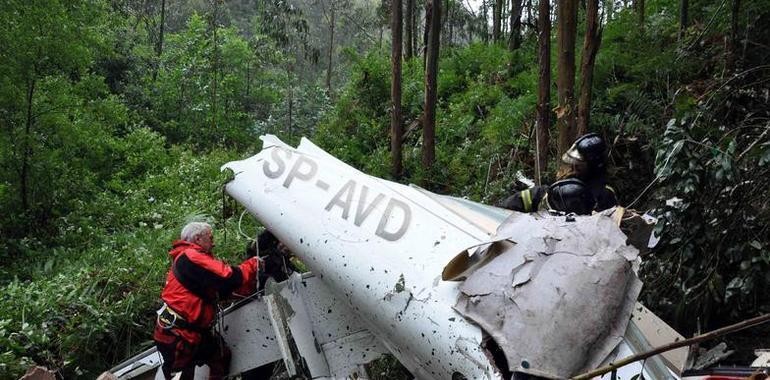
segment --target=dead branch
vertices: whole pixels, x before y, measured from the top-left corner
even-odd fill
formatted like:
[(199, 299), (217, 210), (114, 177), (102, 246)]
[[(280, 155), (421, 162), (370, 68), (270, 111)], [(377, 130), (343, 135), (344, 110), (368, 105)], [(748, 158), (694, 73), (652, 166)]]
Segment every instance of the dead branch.
[(571, 378), (573, 380), (587, 380), (604, 374), (634, 362), (646, 359), (655, 355), (678, 348), (692, 345), (698, 343), (716, 338), (723, 335), (758, 325), (770, 321), (770, 313), (756, 317), (728, 326), (678, 342), (674, 342), (661, 346), (649, 351), (627, 357), (608, 365)]

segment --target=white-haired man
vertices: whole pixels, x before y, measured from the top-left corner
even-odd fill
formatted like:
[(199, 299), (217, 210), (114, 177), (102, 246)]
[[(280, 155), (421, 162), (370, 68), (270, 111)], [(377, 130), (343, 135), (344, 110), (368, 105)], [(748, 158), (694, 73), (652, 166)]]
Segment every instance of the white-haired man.
[(195, 365), (207, 364), (210, 369), (209, 379), (220, 379), (227, 375), (231, 353), (224, 345), (220, 336), (215, 333), (211, 329), (216, 317), (216, 304), (218, 300), (229, 297), (232, 293), (251, 294), (256, 290), (258, 265), (257, 257), (248, 259), (238, 266), (232, 266), (214, 258), (212, 252), (214, 241), (211, 226), (206, 223), (194, 222), (186, 225), (182, 230), (180, 240), (173, 241), (173, 246), (169, 252), (172, 262), (161, 297), (164, 303), (159, 311), (155, 330), (153, 335), (156, 345), (164, 360), (162, 368), (166, 379), (171, 379), (173, 372), (182, 371), (181, 379), (193, 379)]

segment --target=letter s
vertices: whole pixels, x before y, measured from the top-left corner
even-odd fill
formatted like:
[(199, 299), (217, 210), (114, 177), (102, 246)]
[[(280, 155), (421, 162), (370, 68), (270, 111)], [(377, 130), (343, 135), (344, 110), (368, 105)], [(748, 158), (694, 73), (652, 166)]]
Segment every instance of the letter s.
[(286, 164), (283, 159), (279, 156), (279, 152), (284, 152), (287, 159), (291, 159), (291, 151), (285, 150), (279, 147), (274, 147), (270, 154), (272, 159), (274, 160), (277, 166), (277, 170), (270, 170), (270, 161), (265, 160), (263, 164), (263, 170), (265, 175), (269, 178), (274, 179), (280, 177), (286, 169)]

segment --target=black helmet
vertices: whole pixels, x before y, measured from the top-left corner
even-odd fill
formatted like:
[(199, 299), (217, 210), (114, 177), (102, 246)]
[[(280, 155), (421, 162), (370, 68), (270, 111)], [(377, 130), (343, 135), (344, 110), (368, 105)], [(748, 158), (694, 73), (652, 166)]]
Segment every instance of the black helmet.
[(581, 180), (574, 178), (568, 178), (554, 183), (547, 189), (547, 205), (552, 209), (568, 213), (574, 213), (580, 215), (590, 215), (595, 205), (594, 198), (586, 185)]
[(567, 164), (584, 164), (591, 169), (601, 169), (605, 166), (607, 146), (603, 139), (596, 133), (588, 133), (578, 138), (573, 144), (568, 151), (562, 155), (562, 161)]

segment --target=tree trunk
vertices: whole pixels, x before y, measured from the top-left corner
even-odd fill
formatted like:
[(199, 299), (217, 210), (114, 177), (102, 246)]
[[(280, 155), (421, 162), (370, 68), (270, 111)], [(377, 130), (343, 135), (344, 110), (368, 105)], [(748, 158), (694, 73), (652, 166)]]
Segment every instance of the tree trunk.
[(26, 213), (30, 208), (28, 191), (29, 185), (29, 162), (31, 161), (33, 152), (32, 147), (33, 106), (34, 92), (36, 83), (34, 79), (29, 79), (27, 89), (27, 107), (23, 150), (22, 161), (20, 172), (20, 196), (22, 208)]
[(218, 48), (217, 33), (218, 25), (217, 25), (219, 5), (219, 0), (214, 0), (214, 5), (212, 21), (213, 35), (213, 55), (212, 70), (213, 74), (212, 89), (212, 130), (217, 130), (217, 95), (218, 73)]
[(401, 58), (402, 38), (401, 34), (402, 26), (402, 7), (401, 0), (392, 0), (391, 22), (392, 38), (392, 74), (391, 97), (392, 106), (391, 135), (392, 172), (393, 178), (399, 178), (402, 171), (402, 147), (401, 94)]
[(489, 38), (488, 25), (488, 11), (487, 0), (482, 0), (482, 10), (483, 20), (482, 39), (485, 44), (488, 43)]
[[(527, 19), (528, 29), (537, 24), (537, 20), (533, 20), (532, 9), (532, 0), (527, 0), (526, 6), (527, 12)], [(536, 27), (534, 31), (537, 31)]]
[(288, 107), (287, 130), (287, 134), (292, 135), (293, 129), (293, 86), (292, 79), (293, 69), (292, 65), (288, 65), (287, 68), (288, 86), (289, 84), (288, 90), (287, 103)]
[(586, 32), (584, 38), (584, 42), (581, 61), (581, 78), (577, 120), (577, 136), (584, 134), (588, 131), (590, 116), (592, 89), (592, 82), (596, 56), (600, 47), (601, 43), (602, 30), (600, 28), (600, 23), (598, 14), (599, 0), (586, 0)]
[(503, 0), (503, 3), (501, 9), (501, 31), (500, 38), (501, 40), (506, 36), (509, 34), (509, 28), (508, 30), (509, 23), (505, 22), (506, 19), (507, 21), (509, 15), (507, 11), (508, 9), (508, 0)]
[(495, 0), (493, 10), (493, 29), (492, 34), (493, 42), (498, 42), (501, 38), (501, 22), (502, 16), (503, 0)]
[(330, 22), (329, 27), (330, 35), (328, 55), (328, 63), (326, 79), (327, 94), (330, 98), (332, 93), (331, 85), (331, 81), (333, 58), (334, 39), (335, 23), (335, 9), (332, 1), (330, 8)]
[(440, 37), (440, 32), (441, 0), (427, 0), (428, 7), (431, 11), (428, 45), (426, 53), (425, 84), (425, 96), (423, 134), (423, 155), (422, 160), (424, 171), (430, 175), (435, 158), (435, 123), (437, 95), (437, 79)]
[(509, 50), (511, 51), (515, 50), (519, 48), (521, 44), (521, 22), (522, 4), (522, 0), (512, 0), (511, 3), (510, 30), (511, 31), (509, 41)]
[(161, 0), (161, 7), (159, 31), (159, 37), (156, 46), (156, 54), (159, 58), (161, 56), (163, 48), (164, 36), (165, 12), (165, 6), (166, 0)]
[(539, 186), (542, 182), (543, 173), (547, 168), (547, 158), (548, 142), (549, 138), (548, 131), (550, 127), (550, 114), (551, 110), (550, 103), (551, 76), (550, 63), (550, 32), (551, 28), (550, 17), (550, 7), (549, 0), (539, 0), (538, 11), (539, 39), (538, 37), (539, 50), (538, 54), (539, 70), (538, 101), (537, 105), (536, 158), (536, 180)]
[(289, 88), (288, 105), (288, 114), (287, 129), (287, 133), (292, 136), (293, 131), (292, 126), (293, 128), (293, 119), (292, 121), (293, 115), (293, 87), (291, 84)]
[(406, 22), (405, 34), (404, 38), (405, 42), (405, 47), (404, 58), (407, 60), (414, 56), (413, 43), (414, 19), (413, 21), (414, 5), (414, 0), (406, 0), (406, 8), (404, 18)]
[(165, 0), (161, 0), (161, 7), (159, 31), (159, 37), (155, 48), (157, 61), (153, 69), (152, 76), (153, 83), (157, 78), (163, 47), (164, 34), (165, 14)]
[(575, 70), (575, 53), (577, 10), (577, 0), (558, 0), (557, 38), (558, 50), (558, 75), (557, 79), (558, 95), (558, 101), (557, 122), (559, 135), (558, 142), (558, 151), (559, 157), (569, 148), (577, 136), (575, 113), (575, 97), (574, 92)]
[[(412, 45), (413, 55), (415, 56), (419, 54), (418, 49), (418, 43), (417, 18), (419, 17), (419, 13), (417, 10), (416, 5), (417, 4), (413, 3), (412, 10), (411, 24), (412, 34), (412, 39), (411, 43)], [(413, 1), (415, 0), (410, 0)]]
[(248, 99), (250, 95), (251, 75), (251, 59), (247, 60), (246, 73), (246, 87), (245, 94), (244, 98), (246, 98), (245, 101), (247, 102), (246, 107), (250, 109), (250, 103)]
[(645, 0), (635, 0), (634, 5), (635, 6), (638, 18), (638, 25), (641, 31), (642, 30), (644, 29), (645, 13)]
[(425, 6), (425, 20), (423, 38), (423, 66), (425, 70), (427, 63), (427, 51), (429, 43), (429, 38), (431, 25), (433, 5), (434, 1), (427, 0)]
[(729, 72), (735, 72), (738, 50), (738, 25), (740, 13), (740, 0), (732, 0), (731, 9), (731, 13), (730, 34), (728, 44), (728, 52), (727, 56), (726, 67)]
[(681, 40), (684, 38), (685, 33), (688, 26), (688, 0), (680, 0), (680, 7), (679, 24), (680, 22), (679, 28), (678, 39)]
[(446, 12), (447, 18), (446, 23), (448, 27), (448, 38), (447, 36), (448, 45), (446, 46), (452, 46), (453, 44), (453, 8), (449, 0), (446, 1), (447, 8)]

